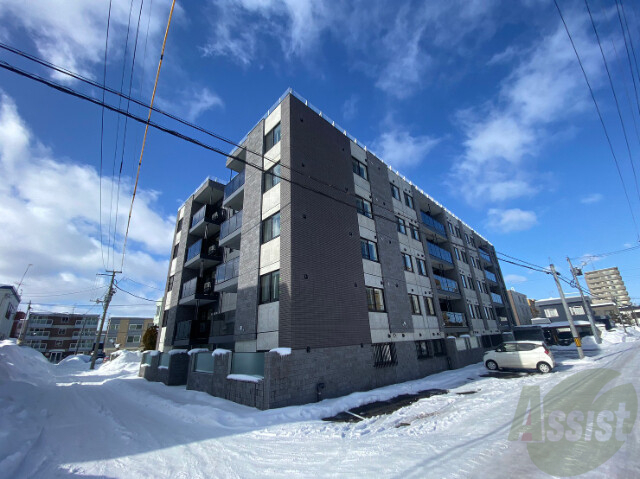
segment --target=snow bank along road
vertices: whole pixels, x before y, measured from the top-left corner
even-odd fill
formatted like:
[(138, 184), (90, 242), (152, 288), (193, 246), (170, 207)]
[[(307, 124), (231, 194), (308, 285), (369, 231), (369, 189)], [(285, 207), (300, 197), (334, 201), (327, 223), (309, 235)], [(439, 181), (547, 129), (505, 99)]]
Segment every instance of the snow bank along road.
[[(618, 384), (631, 382), (640, 391), (640, 331), (632, 329), (630, 337), (618, 332), (607, 333), (601, 351), (591, 351), (588, 358), (579, 362), (571, 350), (555, 352), (560, 364), (550, 375), (531, 374), (507, 379), (481, 376), (487, 372), (480, 364), (406, 383), (303, 406), (260, 411), (179, 387), (169, 387), (137, 378), (139, 355), (129, 353), (92, 371), (77, 357), (53, 367), (35, 350), (17, 347), (12, 341), (0, 342), (0, 478), (100, 477), (117, 478), (151, 477), (156, 478), (265, 477), (347, 477), (549, 477), (530, 462), (525, 442), (510, 442), (508, 436), (523, 385), (540, 385), (543, 395), (564, 379), (587, 368), (606, 367), (622, 372)], [(450, 393), (421, 400), (389, 415), (370, 418), (358, 423), (329, 423), (320, 419), (366, 403), (430, 388), (450, 389)], [(637, 423), (621, 449), (608, 461), (584, 477), (640, 477), (640, 439)], [(473, 394), (456, 394), (468, 391), (478, 391)]]

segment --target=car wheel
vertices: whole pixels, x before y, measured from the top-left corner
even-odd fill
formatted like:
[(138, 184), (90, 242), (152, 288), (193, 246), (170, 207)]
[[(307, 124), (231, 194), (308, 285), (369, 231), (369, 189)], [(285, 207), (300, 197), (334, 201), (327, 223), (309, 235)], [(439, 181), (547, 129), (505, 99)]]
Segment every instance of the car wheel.
[(551, 367), (548, 363), (544, 362), (540, 362), (537, 366), (537, 369), (540, 373), (545, 374), (550, 372), (552, 368)]
[(496, 362), (492, 360), (488, 360), (485, 364), (488, 370), (494, 371), (498, 370), (498, 366)]

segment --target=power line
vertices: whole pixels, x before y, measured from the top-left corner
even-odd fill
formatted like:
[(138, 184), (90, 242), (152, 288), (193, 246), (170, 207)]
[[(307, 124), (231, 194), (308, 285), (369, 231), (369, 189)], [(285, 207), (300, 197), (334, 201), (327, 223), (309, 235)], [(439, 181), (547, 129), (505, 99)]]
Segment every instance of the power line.
[[(615, 102), (625, 141), (634, 178), (639, 201), (640, 199), (640, 190), (638, 183), (635, 167), (631, 150), (625, 125), (624, 123), (620, 106), (606, 58), (594, 20), (589, 5), (588, 0), (584, 0), (589, 16), (594, 33), (595, 33), (605, 68)], [(626, 44), (626, 36), (625, 38), (625, 46)], [(623, 37), (624, 35), (624, 29), (623, 31)]]
[(608, 144), (618, 173), (629, 208), (638, 238), (640, 238), (640, 234), (632, 206), (620, 168), (612, 143), (599, 107), (581, 59), (574, 42), (565, 20), (557, 0), (553, 0), (570, 41), (588, 87), (591, 97), (593, 101), (601, 124)]
[[(102, 181), (103, 159), (104, 133), (104, 106), (101, 112), (100, 150), (100, 161), (99, 184), (99, 223), (100, 239), (101, 253), (103, 265), (106, 271), (106, 264), (104, 258), (104, 251), (102, 225)], [(112, 4), (112, 0), (110, 0), (107, 23), (104, 58), (103, 77), (103, 84), (106, 84), (107, 60), (111, 10)], [(103, 88), (102, 93), (102, 101), (105, 102), (105, 91)]]
[(33, 294), (24, 293), (24, 296), (29, 297), (47, 297), (62, 296), (78, 294), (80, 293), (93, 291), (106, 288), (106, 286), (100, 286), (82, 290), (70, 292), (64, 292), (42, 293), (31, 293)]
[(631, 247), (613, 251), (602, 253), (586, 255), (574, 257), (570, 258), (572, 259), (579, 259), (585, 256), (594, 257), (605, 257), (630, 251), (640, 249), (640, 243), (639, 245), (635, 245)]
[(128, 277), (127, 277), (120, 279), (120, 282), (126, 281), (134, 283), (148, 288), (153, 289), (164, 292), (164, 288), (160, 288), (136, 281)]
[(123, 242), (122, 258), (121, 267), (124, 265), (124, 261), (128, 236), (132, 213), (134, 203), (138, 185), (141, 166), (148, 130), (149, 123), (151, 118), (152, 110), (156, 92), (167, 40), (168, 35), (175, 4), (175, 0), (173, 0), (165, 32), (157, 71), (152, 95), (146, 124), (138, 166), (132, 197), (128, 218), (127, 226)]
[(157, 302), (157, 299), (151, 299), (136, 295), (122, 288), (116, 283), (115, 287), (119, 290), (133, 297), (147, 301), (155, 303)]

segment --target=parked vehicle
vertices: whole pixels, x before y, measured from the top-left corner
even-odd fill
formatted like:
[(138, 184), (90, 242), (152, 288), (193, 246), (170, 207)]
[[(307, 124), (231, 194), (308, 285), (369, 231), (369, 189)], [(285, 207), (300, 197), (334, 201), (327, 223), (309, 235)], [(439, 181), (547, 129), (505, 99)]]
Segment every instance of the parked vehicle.
[(551, 352), (543, 341), (510, 341), (502, 344), (495, 349), (485, 352), (483, 361), (487, 369), (494, 371), (501, 369), (519, 369), (536, 370), (543, 374), (548, 373), (555, 367), (555, 361)]

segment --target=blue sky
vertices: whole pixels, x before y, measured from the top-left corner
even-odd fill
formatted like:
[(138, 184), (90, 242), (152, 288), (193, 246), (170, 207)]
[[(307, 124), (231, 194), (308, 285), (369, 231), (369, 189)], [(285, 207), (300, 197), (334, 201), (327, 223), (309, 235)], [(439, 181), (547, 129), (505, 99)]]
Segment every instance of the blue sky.
[[(591, 259), (587, 269), (619, 265), (632, 297), (640, 297), (640, 250), (599, 258), (596, 254), (635, 246), (639, 240), (614, 162), (578, 64), (553, 2), (524, 1), (378, 2), (361, 1), (225, 0), (214, 2), (179, 2), (171, 26), (156, 98), (157, 106), (238, 141), (289, 86), (295, 89), (364, 144), (494, 243), (498, 251), (544, 266), (552, 261), (567, 275), (566, 256)], [(1, 70), (0, 89), (0, 283), (18, 282), (28, 264), (32, 264), (24, 284), (24, 298), (49, 305), (84, 305), (104, 292), (94, 274), (120, 265), (123, 237), (143, 132), (142, 126), (128, 122), (124, 149), (124, 120), (105, 112), (102, 178), (102, 249), (100, 245), (100, 108)], [(207, 175), (229, 180), (224, 158), (156, 131), (149, 131), (120, 286), (142, 297), (157, 298), (164, 286), (176, 209)], [(102, 82), (108, 1), (52, 1), (37, 4), (16, 0), (0, 0), (0, 41)], [(561, 1), (561, 6), (601, 108), (635, 215), (640, 222), (640, 199), (603, 61), (583, 2)], [(640, 171), (640, 116), (614, 2), (594, 1), (590, 3), (621, 107), (635, 168)], [(164, 0), (143, 2), (131, 91), (134, 97), (149, 101), (170, 3)], [(128, 92), (140, 0), (113, 2), (107, 66), (107, 85)], [(558, 294), (550, 277), (505, 263), (501, 265), (508, 285), (536, 299)], [(1, 59), (100, 98), (101, 92), (0, 50)], [(119, 292), (113, 302), (121, 311), (143, 314), (154, 309), (140, 300)], [(640, 46), (640, 9), (629, 1), (624, 3), (633, 41)], [(115, 195), (120, 160), (123, 164), (117, 220)], [(226, 146), (190, 131), (193, 135), (228, 151)], [(145, 110), (131, 106), (131, 111), (145, 117)], [(107, 94), (111, 105), (119, 101)]]

